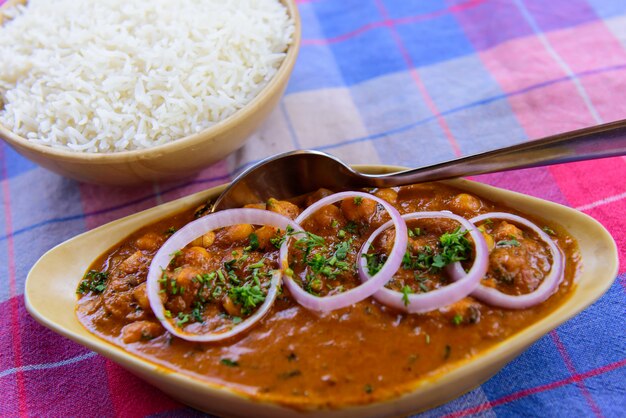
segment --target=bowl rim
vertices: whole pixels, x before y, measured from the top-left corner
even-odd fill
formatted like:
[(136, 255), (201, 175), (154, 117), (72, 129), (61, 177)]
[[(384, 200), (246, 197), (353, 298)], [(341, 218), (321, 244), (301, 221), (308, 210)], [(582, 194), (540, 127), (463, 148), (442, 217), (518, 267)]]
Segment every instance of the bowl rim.
[[(585, 280), (593, 288), (584, 295), (580, 287), (581, 278), (594, 273), (584, 265), (571, 294), (550, 313), (512, 335), (470, 358), (460, 360), (412, 382), (403, 393), (388, 399), (360, 405), (351, 404), (340, 406), (334, 411), (353, 412), (364, 411), (368, 408), (378, 411), (391, 405), (406, 405), (412, 402), (413, 397), (424, 391), (445, 387), (472, 372), (478, 372), (500, 362), (507, 363), (548, 332), (588, 307), (604, 294), (614, 282), (618, 268), (617, 247), (612, 237), (600, 223), (588, 215), (556, 203), (476, 182), (456, 179), (442, 182), (482, 196), (490, 197), (495, 201), (506, 202), (526, 201), (528, 206), (521, 209), (548, 221), (557, 222), (565, 227), (565, 221), (555, 216), (570, 213), (574, 224), (583, 224), (586, 229), (592, 228), (594, 240), (605, 245), (603, 269), (606, 275)], [(219, 193), (227, 185), (219, 185), (209, 189), (173, 200), (169, 202), (111, 222), (77, 236), (55, 247), (42, 256), (29, 272), (25, 285), (25, 301), (28, 312), (40, 323), (60, 334), (120, 363), (131, 371), (151, 377), (150, 382), (163, 390), (162, 386), (154, 383), (153, 378), (168, 380), (167, 385), (174, 384), (203, 391), (217, 397), (250, 401), (259, 407), (286, 409), (296, 412), (299, 408), (282, 404), (278, 401), (252, 397), (233, 388), (204, 380), (193, 375), (162, 364), (155, 360), (140, 356), (86, 330), (72, 310), (73, 320), (83, 328), (80, 333), (60, 323), (58, 318), (50, 318), (41, 312), (37, 302), (32, 300), (35, 271), (47, 256), (67, 244), (103, 230), (108, 226), (123, 227), (125, 222), (137, 222), (133, 230), (170, 215)], [(356, 170), (372, 173), (376, 172), (397, 171), (400, 167), (380, 166), (356, 166)], [(545, 208), (545, 205), (556, 213), (547, 216), (537, 215), (538, 208)], [(331, 409), (322, 408), (318, 411), (333, 413)], [(442, 402), (430, 404), (428, 408), (436, 406)], [(77, 283), (81, 277), (71, 280)], [(580, 260), (585, 263), (584, 257)]]
[[(170, 142), (143, 149), (104, 153), (88, 153), (65, 150), (35, 143), (14, 133), (0, 123), (0, 138), (12, 145), (40, 154), (50, 155), (67, 161), (99, 163), (109, 163), (124, 162), (136, 159), (150, 159), (178, 149), (188, 148), (205, 141), (208, 135), (217, 136), (235, 127), (253, 114), (259, 106), (263, 106), (271, 97), (273, 92), (288, 80), (298, 55), (301, 42), (301, 20), (297, 5), (296, 0), (279, 0), (286, 8), (295, 25), (291, 43), (288, 47), (286, 55), (277, 71), (266, 86), (248, 103), (227, 118), (199, 132), (182, 137)], [(2, 9), (18, 4), (27, 2), (27, 0), (9, 0), (0, 6), (0, 27), (2, 24)]]

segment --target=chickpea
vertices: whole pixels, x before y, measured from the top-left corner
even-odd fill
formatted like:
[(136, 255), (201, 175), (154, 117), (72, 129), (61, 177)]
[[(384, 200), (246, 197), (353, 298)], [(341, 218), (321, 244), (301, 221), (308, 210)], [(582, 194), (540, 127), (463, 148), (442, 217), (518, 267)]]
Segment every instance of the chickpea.
[(138, 321), (126, 325), (122, 330), (122, 341), (127, 344), (137, 342), (141, 340), (149, 340), (160, 336), (164, 331), (163, 327), (158, 323), (151, 321)]
[(119, 318), (124, 318), (134, 309), (130, 307), (133, 300), (132, 293), (128, 291), (122, 292), (118, 292), (108, 289), (104, 292), (103, 303), (104, 309), (114, 317)]
[[(201, 272), (201, 270), (195, 267), (184, 267), (174, 273), (170, 280), (175, 280), (177, 289), (178, 289), (185, 303), (189, 307), (192, 303), (196, 293), (199, 287), (199, 283), (195, 279)], [(168, 286), (171, 286), (171, 283), (167, 283)]]
[(482, 207), (482, 202), (478, 198), (466, 193), (462, 193), (455, 196), (451, 202), (454, 209), (461, 213), (466, 214), (473, 214), (478, 212)]
[(135, 245), (138, 249), (151, 252), (155, 251), (159, 248), (163, 241), (163, 237), (159, 235), (154, 232), (148, 232), (148, 233), (139, 238), (135, 241)]
[(133, 296), (136, 301), (141, 308), (145, 311), (150, 311), (150, 303), (147, 295), (146, 284), (145, 282), (137, 286), (133, 291)]
[(254, 227), (249, 224), (242, 224), (238, 225), (233, 225), (228, 227), (224, 229), (223, 233), (220, 238), (226, 241), (231, 242), (242, 242), (247, 241), (250, 236), (254, 231)]
[(455, 325), (466, 324), (478, 323), (480, 319), (480, 305), (471, 297), (466, 297), (442, 309), (443, 316), (451, 320)]
[(272, 247), (273, 245), (270, 240), (277, 235), (278, 228), (270, 226), (264, 226), (254, 231), (257, 236), (259, 244), (259, 249), (264, 250)]
[(246, 208), (250, 208), (266, 210), (266, 204), (264, 203), (254, 203), (250, 204), (247, 204), (243, 207)]
[(124, 260), (119, 266), (119, 270), (127, 274), (131, 274), (139, 272), (143, 268), (145, 267), (146, 263), (145, 257), (141, 251), (137, 251)]
[(222, 304), (227, 313), (232, 316), (240, 316), (241, 314), (241, 307), (235, 304), (232, 300), (232, 299), (227, 295), (223, 297)]
[(271, 197), (267, 202), (267, 209), (285, 216), (291, 219), (294, 219), (300, 214), (300, 210), (298, 206), (286, 201), (280, 201)]
[(374, 195), (392, 204), (396, 202), (398, 197), (398, 193), (394, 190), (390, 188), (385, 188), (387, 189), (380, 189), (375, 192)]
[(331, 227), (334, 221), (338, 223), (337, 227), (342, 227), (345, 223), (345, 219), (341, 211), (337, 206), (333, 205), (326, 205), (318, 210), (318, 211), (311, 216), (311, 220), (313, 220), (316, 224), (322, 228), (326, 228)]
[(183, 298), (184, 297), (178, 296), (176, 296), (166, 301), (165, 304), (166, 309), (174, 313), (182, 312), (187, 308), (187, 304)]
[(526, 267), (527, 261), (523, 250), (513, 247), (515, 248), (495, 248), (490, 257), (490, 261), (492, 265), (503, 272), (513, 275), (517, 275), (518, 272)]
[(370, 199), (356, 197), (354, 198), (344, 199), (341, 203), (341, 209), (345, 217), (350, 221), (369, 220), (375, 213), (377, 209), (377, 202)]
[(181, 264), (178, 265), (189, 265), (196, 266), (200, 267), (206, 264), (210, 261), (211, 257), (205, 248), (196, 246), (190, 248), (186, 248), (182, 250), (182, 254), (177, 257), (177, 262)]
[(497, 241), (504, 240), (508, 240), (512, 238), (519, 239), (523, 238), (523, 232), (518, 228), (515, 225), (502, 221), (494, 231), (494, 236)]
[(197, 238), (190, 243), (194, 246), (195, 246), (207, 248), (211, 246), (214, 243), (215, 239), (215, 233), (212, 231), (210, 231), (205, 234)]

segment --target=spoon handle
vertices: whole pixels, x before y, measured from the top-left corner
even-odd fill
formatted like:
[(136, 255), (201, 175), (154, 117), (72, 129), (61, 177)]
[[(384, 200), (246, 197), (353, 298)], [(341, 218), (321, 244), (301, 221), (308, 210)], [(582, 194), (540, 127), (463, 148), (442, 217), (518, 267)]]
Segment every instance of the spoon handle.
[(368, 176), (379, 187), (386, 187), (421, 182), (510, 170), (534, 167), (592, 159), (626, 155), (626, 119), (613, 122), (555, 135), (541, 139), (527, 142), (496, 150), (472, 155), (429, 166), (408, 170), (402, 172), (377, 176)]

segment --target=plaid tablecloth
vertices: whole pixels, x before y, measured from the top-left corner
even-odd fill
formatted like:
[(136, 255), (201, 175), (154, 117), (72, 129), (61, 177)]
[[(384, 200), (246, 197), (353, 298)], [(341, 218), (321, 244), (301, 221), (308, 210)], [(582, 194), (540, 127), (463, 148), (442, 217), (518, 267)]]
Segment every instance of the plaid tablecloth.
[[(261, 130), (239, 151), (188, 181), (129, 189), (80, 184), (39, 168), (15, 153), (5, 143), (0, 144), (0, 262), (0, 416), (200, 416), (104, 358), (41, 327), (25, 311), (23, 296), (24, 281), (30, 268), (44, 252), (68, 238), (112, 220), (229, 180), (251, 163), (271, 154), (296, 148), (312, 148), (330, 152), (352, 163), (382, 163), (417, 166), (626, 117), (626, 0), (301, 0), (299, 6), (303, 23), (303, 44), (286, 96)], [(479, 181), (575, 207), (602, 222), (618, 242), (622, 266), (615, 284), (598, 302), (542, 339), (481, 387), (422, 416), (626, 416), (626, 222), (626, 158), (610, 159), (480, 176)]]

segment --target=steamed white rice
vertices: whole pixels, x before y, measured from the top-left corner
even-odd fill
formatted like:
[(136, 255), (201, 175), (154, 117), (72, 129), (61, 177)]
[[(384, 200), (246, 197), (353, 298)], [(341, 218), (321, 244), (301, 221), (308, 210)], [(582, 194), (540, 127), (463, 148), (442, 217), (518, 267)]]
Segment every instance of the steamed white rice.
[(0, 34), (0, 124), (17, 134), (39, 144), (76, 151), (103, 153), (142, 149), (169, 142), (200, 131), (228, 117), (253, 99), (274, 75), (284, 58), (295, 28), (284, 6), (276, 0), (29, 0), (27, 5), (10, 8)]

